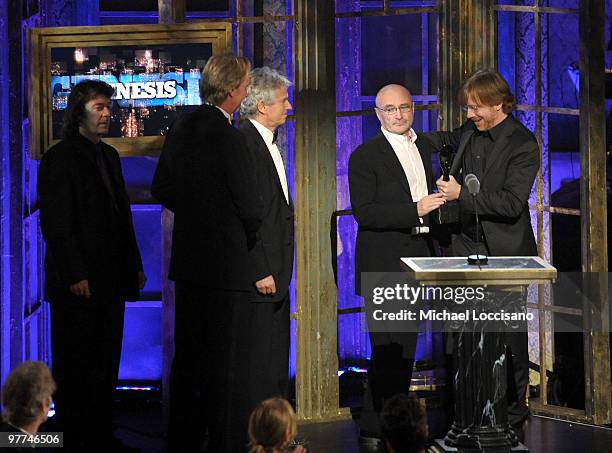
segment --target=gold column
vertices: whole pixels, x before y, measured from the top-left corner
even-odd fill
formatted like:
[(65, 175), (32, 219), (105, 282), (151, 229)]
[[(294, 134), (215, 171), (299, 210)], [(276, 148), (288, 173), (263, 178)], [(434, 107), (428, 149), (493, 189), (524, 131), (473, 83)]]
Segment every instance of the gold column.
[(169, 280), (167, 276), (167, 271), (169, 268), (172, 245), (172, 235), (174, 219), (174, 214), (170, 211), (162, 207), (161, 213), (162, 249), (162, 350), (162, 388), (163, 420), (164, 426), (167, 426), (169, 414), (168, 410), (169, 408), (170, 394), (169, 390), (171, 365), (174, 355), (174, 334), (175, 300), (174, 283)]
[(440, 80), (440, 100), (442, 107), (440, 130), (451, 130), (457, 127), (465, 120), (457, 100), (457, 94), (464, 80), (477, 69), (489, 67), (496, 67), (497, 29), (496, 13), (492, 8), (494, 0), (441, 0), (439, 24)]
[(185, 22), (186, 16), (186, 0), (158, 0), (159, 24), (173, 24), (178, 23)]
[(297, 366), (296, 389), (298, 415), (301, 421), (325, 421), (350, 417), (348, 411), (339, 410), (337, 338), (337, 292), (333, 278), (329, 232), (330, 217), (336, 206), (335, 72), (334, 3), (326, 0), (295, 0), (294, 5), (296, 18), (294, 40), (295, 101), (294, 106), (296, 116), (295, 139), (296, 215), (296, 280)]
[(610, 423), (612, 405), (610, 375), (609, 318), (607, 275), (608, 266), (607, 245), (605, 106), (604, 2), (581, 0), (580, 5), (580, 125), (581, 199), (582, 269), (590, 302), (584, 306), (584, 315), (590, 325), (584, 336), (585, 366), (586, 413), (597, 424)]

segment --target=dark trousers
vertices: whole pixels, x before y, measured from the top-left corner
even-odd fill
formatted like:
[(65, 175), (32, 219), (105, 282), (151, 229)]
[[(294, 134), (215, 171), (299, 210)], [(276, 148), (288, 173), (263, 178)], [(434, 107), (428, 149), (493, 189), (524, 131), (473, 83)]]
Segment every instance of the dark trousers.
[(64, 431), (64, 441), (67, 448), (73, 451), (82, 451), (83, 444), (89, 444), (96, 448), (111, 437), (113, 429), (112, 412), (113, 393), (117, 382), (122, 343), (124, 316), (124, 302), (118, 297), (105, 301), (83, 299), (82, 305), (67, 305), (55, 300), (51, 305), (52, 371), (57, 385), (57, 391), (54, 397), (59, 427)]
[[(521, 423), (529, 416), (529, 410), (526, 403), (526, 393), (529, 381), (528, 337), (526, 332), (505, 333), (508, 354), (511, 359), (508, 363), (508, 399), (509, 403), (508, 410), (508, 420), (511, 425), (516, 425)], [(452, 256), (467, 256), (471, 254), (482, 254), (489, 255), (488, 249), (485, 243), (481, 242), (475, 242), (467, 236), (462, 234), (453, 236), (452, 245)]]
[(391, 333), (369, 332), (372, 349), (372, 353), (367, 375), (368, 379), (363, 401), (363, 406), (358, 425), (364, 434), (380, 438), (380, 427), (379, 416), (385, 402), (395, 394), (409, 392), (417, 340), (417, 332), (397, 332)]
[(234, 434), (233, 451), (243, 452), (248, 441), (248, 418), (253, 409), (263, 400), (274, 397), (288, 398), (288, 375), (290, 338), (289, 327), (290, 302), (288, 295), (283, 300), (276, 302), (250, 302), (239, 308), (236, 318), (236, 327), (241, 334), (237, 337), (236, 362), (241, 364), (241, 372), (236, 374), (237, 380), (234, 392), (235, 397), (232, 410)]
[(236, 451), (232, 447), (235, 423), (232, 412), (235, 396), (236, 382), (240, 382), (241, 364), (236, 361), (236, 340), (240, 333), (236, 328), (235, 318), (240, 307), (248, 304), (248, 292), (233, 291), (208, 288), (179, 280), (175, 284), (175, 324), (174, 343), (175, 349), (170, 378), (170, 397), (168, 439), (168, 453), (201, 452), (208, 432), (207, 451), (219, 453)]
[[(386, 401), (396, 394), (409, 392), (417, 342), (418, 322), (410, 332), (369, 332), (369, 336), (372, 350), (367, 376), (367, 384), (363, 399), (362, 411), (359, 420), (359, 427), (363, 434), (367, 436), (380, 437), (380, 413)], [(410, 257), (422, 257), (433, 256), (434, 250), (431, 241), (420, 236), (411, 236), (409, 239), (411, 248)], [(396, 272), (400, 272), (398, 259), (398, 268)]]

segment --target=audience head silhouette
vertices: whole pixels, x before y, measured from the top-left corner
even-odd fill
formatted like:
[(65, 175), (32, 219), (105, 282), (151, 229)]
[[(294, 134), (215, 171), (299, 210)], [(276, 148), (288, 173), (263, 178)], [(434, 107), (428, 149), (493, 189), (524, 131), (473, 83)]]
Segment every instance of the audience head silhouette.
[(285, 451), (287, 447), (295, 437), (297, 430), (296, 416), (289, 402), (283, 399), (278, 398), (266, 399), (258, 405), (250, 415), (248, 431), (250, 440), (249, 445), (249, 453), (279, 453)]
[(56, 386), (50, 371), (46, 364), (40, 362), (26, 361), (15, 368), (9, 374), (2, 389), (2, 403), (4, 407), (3, 421), (15, 427), (31, 433), (37, 432), (40, 425), (47, 419), (47, 415)]
[(387, 449), (390, 453), (420, 453), (425, 451), (427, 441), (428, 433), (426, 414), (425, 410), (416, 397), (412, 394), (398, 394), (389, 399), (386, 403), (381, 413), (381, 431), (382, 437), (386, 443)]

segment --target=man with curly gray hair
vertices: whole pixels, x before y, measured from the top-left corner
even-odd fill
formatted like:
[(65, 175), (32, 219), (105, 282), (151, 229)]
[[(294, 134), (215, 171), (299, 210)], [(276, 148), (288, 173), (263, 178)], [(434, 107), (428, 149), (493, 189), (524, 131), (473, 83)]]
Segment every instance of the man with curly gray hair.
[[(282, 94), (287, 95), (287, 90), (292, 84), (288, 79), (277, 71), (268, 67), (254, 68), (251, 73), (251, 83), (247, 90), (247, 96), (242, 102), (240, 108), (241, 117), (257, 120), (257, 116), (265, 121), (270, 118), (270, 115), (266, 115), (264, 111), (260, 112), (259, 107), (261, 102), (263, 106), (271, 106), (275, 103), (277, 92), (280, 88)], [(281, 116), (274, 118), (274, 122), (279, 122), (273, 127), (275, 128), (285, 123), (286, 115), (286, 111), (292, 108), (287, 99), (283, 98), (287, 103), (283, 118), (281, 114)], [(284, 102), (279, 105), (285, 107)]]
[[(294, 243), (294, 208), (289, 192), (284, 162), (276, 142), (277, 128), (285, 123), (288, 111), (292, 108), (288, 94), (291, 82), (277, 71), (266, 67), (254, 69), (251, 73), (251, 82), (240, 108), (241, 116), (245, 118), (240, 127), (246, 139), (247, 146), (254, 161), (258, 187), (264, 204), (264, 216), (256, 237), (255, 246), (249, 251), (250, 277), (252, 283), (250, 303), (241, 310), (239, 322), (243, 335), (239, 354), (247, 370), (244, 374), (248, 379), (243, 386), (236, 386), (244, 394), (236, 400), (244, 402), (239, 411), (245, 435), (249, 414), (260, 401), (273, 397), (288, 398), (289, 318), (289, 288), (293, 267)], [(240, 440), (246, 442), (246, 438)]]
[(24, 432), (33, 434), (37, 432), (40, 425), (45, 422), (56, 386), (50, 371), (46, 364), (41, 362), (25, 361), (10, 372), (2, 389), (2, 403), (4, 407), (2, 418), (4, 423), (0, 427), (0, 431), (7, 432)]

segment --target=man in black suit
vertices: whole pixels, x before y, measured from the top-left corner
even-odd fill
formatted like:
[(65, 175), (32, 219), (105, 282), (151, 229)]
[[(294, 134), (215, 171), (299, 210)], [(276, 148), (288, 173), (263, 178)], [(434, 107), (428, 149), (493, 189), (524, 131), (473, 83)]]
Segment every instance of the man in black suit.
[(253, 162), (242, 134), (231, 126), (231, 117), (245, 97), (249, 79), (249, 64), (246, 59), (229, 54), (210, 57), (203, 69), (200, 84), (200, 93), (205, 104), (178, 120), (167, 136), (152, 184), (152, 194), (167, 208), (174, 212), (174, 225), (169, 277), (175, 281), (175, 351), (170, 380), (170, 404), (168, 452), (198, 451), (204, 441), (205, 431), (208, 427), (208, 451), (217, 453), (235, 451), (232, 445), (237, 417), (232, 412), (236, 397), (233, 393), (243, 371), (236, 354), (237, 341), (242, 334), (236, 321), (240, 308), (249, 303), (252, 285), (249, 251), (255, 244), (255, 234), (261, 224), (262, 205), (253, 170)]
[(243, 411), (244, 435), (246, 436), (248, 415), (262, 400), (273, 397), (288, 398), (289, 326), (289, 288), (293, 267), (294, 245), (294, 208), (288, 189), (288, 183), (283, 159), (276, 143), (277, 128), (285, 123), (288, 109), (292, 109), (288, 99), (288, 88), (292, 83), (276, 71), (266, 67), (254, 69), (251, 73), (251, 83), (240, 110), (243, 121), (240, 128), (246, 138), (247, 145), (254, 158), (258, 185), (264, 204), (264, 215), (261, 227), (257, 233), (255, 246), (250, 252), (249, 256), (252, 286), (249, 303), (242, 312), (244, 365), (248, 379), (243, 388), (246, 393), (244, 400), (246, 404)]
[[(515, 105), (515, 100), (506, 81), (494, 70), (478, 70), (464, 84), (458, 96), (470, 120), (453, 132), (435, 132), (428, 135), (438, 149), (447, 144), (458, 149), (451, 168), (451, 176), (448, 182), (439, 179), (436, 185), (447, 200), (459, 200), (461, 219), (458, 231), (452, 236), (452, 255), (465, 256), (472, 254), (482, 254), (494, 256), (537, 256), (536, 244), (530, 220), (528, 201), (540, 163), (539, 147), (533, 134), (510, 114)], [(506, 336), (512, 359), (509, 365), (514, 374), (514, 380), (510, 379), (509, 386), (514, 402), (509, 408), (509, 422), (519, 429), (529, 413), (525, 399), (528, 382), (528, 354), (526, 333), (511, 333)], [(461, 185), (464, 177), (471, 172), (480, 180), (480, 192), (474, 197)], [(474, 203), (477, 207), (480, 223), (476, 230)]]
[(44, 153), (40, 165), (38, 180), (41, 228), (46, 243), (45, 270), (45, 295), (51, 306), (53, 370), (58, 386), (56, 398), (58, 418), (62, 423), (67, 448), (73, 447), (75, 451), (96, 451), (123, 450), (112, 434), (112, 399), (118, 376), (123, 330), (125, 300), (136, 301), (146, 281), (132, 223), (131, 209), (122, 174), (120, 159), (115, 149), (100, 140), (107, 132), (110, 124), (112, 87), (100, 81), (88, 80), (77, 84), (70, 94), (64, 118), (64, 139)]
[[(358, 225), (355, 256), (355, 271), (356, 293), (361, 295), (361, 274), (365, 272), (401, 272), (400, 257), (431, 256), (434, 252), (434, 246), (429, 234), (429, 213), (443, 205), (445, 201), (442, 194), (431, 194), (433, 183), (431, 163), (431, 145), (412, 130), (414, 106), (411, 94), (406, 88), (398, 85), (386, 85), (376, 95), (376, 114), (381, 124), (381, 133), (355, 150), (349, 159), (349, 181), (352, 209)], [(390, 333), (370, 332), (372, 351), (371, 363), (368, 372), (368, 382), (360, 424), (362, 438), (380, 438), (379, 414), (385, 401), (396, 393), (407, 393), (410, 385), (416, 342), (416, 333)]]

